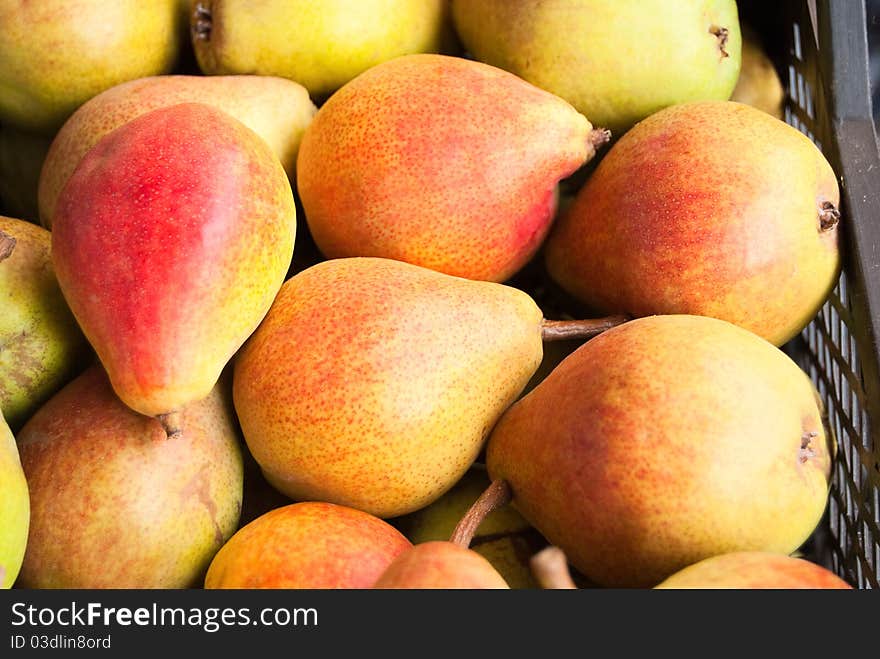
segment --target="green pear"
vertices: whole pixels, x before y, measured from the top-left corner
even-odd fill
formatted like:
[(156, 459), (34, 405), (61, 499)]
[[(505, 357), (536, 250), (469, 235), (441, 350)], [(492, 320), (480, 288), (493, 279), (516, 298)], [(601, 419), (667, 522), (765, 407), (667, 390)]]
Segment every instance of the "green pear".
[(9, 427), (0, 414), (0, 588), (10, 588), (17, 578), (23, 559), (27, 542), (30, 514), (30, 508), (28, 488), (20, 460), (16, 442)]
[[(547, 544), (539, 534), (513, 507), (507, 506), (491, 512), (480, 524), (470, 542), (469, 548), (487, 560), (511, 588), (537, 588), (528, 563), (531, 555)], [(394, 520), (395, 524), (416, 546), (432, 541), (448, 540), (462, 517), (490, 484), (485, 468), (475, 464), (447, 493), (426, 507)]]
[(56, 130), (79, 105), (106, 89), (127, 80), (169, 72), (175, 63), (179, 47), (178, 29), (179, 9), (177, 0), (44, 0), (38, 2), (23, 2), (19, 0), (0, 0), (0, 121), (26, 129), (47, 132)]
[(165, 75), (139, 79), (120, 84), (94, 97), (77, 110), (63, 126), (52, 143), (39, 179), (39, 216), (44, 226), (51, 228), (58, 197), (63, 187), (87, 151), (105, 135), (135, 118), (157, 109), (181, 103), (196, 102), (208, 104), (233, 116), (259, 135), (270, 147), (290, 177), (292, 177), (300, 142), (317, 109), (301, 85), (282, 78), (266, 76), (223, 76)]
[(491, 0), (453, 0), (453, 20), (463, 44), (477, 59), (510, 71), (536, 85), (566, 99), (597, 126), (604, 126), (617, 136), (645, 117), (665, 107), (692, 100), (728, 100), (740, 71), (741, 39), (736, 0)]
[(0, 245), (6, 245), (0, 249), (0, 274), (0, 407), (11, 428), (16, 430), (52, 395), (72, 378), (85, 363), (90, 353), (88, 345), (64, 299), (55, 276), (50, 256), (50, 232), (38, 226), (21, 220), (0, 216)]
[(25, 588), (181, 588), (199, 585), (214, 555), (233, 534), (238, 524), (242, 495), (242, 460), (239, 437), (226, 380), (221, 380), (206, 398), (182, 409), (186, 432), (169, 439), (157, 420), (133, 412), (116, 397), (104, 371), (96, 364), (57, 393), (32, 417), (17, 436), (22, 465), (30, 488), (31, 516), (29, 540), (19, 580)]
[(248, 447), (270, 483), (294, 500), (319, 500), (354, 507), (381, 517), (397, 517), (430, 504), (455, 484), (475, 460), (489, 431), (502, 412), (513, 402), (541, 361), (542, 341), (557, 323), (543, 319), (541, 310), (527, 294), (513, 287), (459, 278), (395, 260), (365, 257), (329, 260), (302, 271), (285, 282), (261, 325), (236, 357), (234, 376), (234, 402)]
[(51, 136), (19, 130), (3, 124), (0, 128), (0, 198), (6, 212), (13, 216), (33, 222), (39, 222), (38, 198), (38, 184), (43, 163), (52, 141)]
[(819, 525), (828, 498), (831, 451), (810, 380), (786, 354), (765, 340), (728, 322), (701, 316), (673, 315), (637, 319), (608, 331), (585, 344), (564, 361), (539, 386), (508, 409), (493, 430), (487, 445), (487, 467), (495, 491), (507, 483), (515, 507), (552, 543), (560, 547), (577, 570), (601, 586), (650, 588), (683, 567), (714, 555), (738, 551), (793, 552)]
[(451, 47), (452, 34), (447, 0), (263, 0), (258, 3), (247, 0), (193, 0), (190, 19), (194, 49), (201, 69), (208, 75), (223, 74), (252, 73), (285, 77), (303, 84), (314, 98), (325, 97), (362, 72), (382, 62), (406, 54), (443, 51)]

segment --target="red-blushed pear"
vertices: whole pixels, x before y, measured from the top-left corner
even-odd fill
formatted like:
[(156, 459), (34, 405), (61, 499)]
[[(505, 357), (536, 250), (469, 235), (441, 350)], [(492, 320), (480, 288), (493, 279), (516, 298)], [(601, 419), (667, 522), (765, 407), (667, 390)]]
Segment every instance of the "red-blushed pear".
[(608, 140), (608, 132), (594, 129), (588, 120), (565, 101), (495, 67), (457, 57), (423, 54), (400, 57), (373, 67), (341, 88), (321, 107), (303, 138), (297, 162), (297, 185), (308, 224), (317, 245), (328, 258), (363, 256), (393, 258), (469, 279), (504, 281), (520, 269), (538, 250), (555, 215), (557, 183), (593, 157), (596, 146)]
[(656, 314), (695, 314), (715, 317), (740, 325), (779, 346), (793, 337), (812, 319), (837, 281), (840, 264), (838, 247), (839, 193), (836, 176), (818, 148), (803, 133), (760, 110), (733, 101), (684, 103), (653, 114), (626, 133), (605, 156), (548, 237), (545, 254), (549, 275), (570, 293), (595, 310), (638, 317)]
[(415, 546), (398, 556), (386, 570), (373, 587), (379, 589), (508, 589), (508, 585), (487, 559), (470, 549), (448, 541), (430, 541)]
[(378, 579), (374, 587), (378, 589), (508, 589), (509, 585), (491, 563), (483, 556), (469, 548), (475, 532), (489, 514), (508, 503), (506, 488), (489, 487), (477, 500), (454, 529), (449, 541), (430, 541), (418, 544), (400, 554)]
[(239, 530), (216, 555), (207, 573), (204, 586), (209, 589), (369, 589), (397, 555), (411, 547), (411, 543), (390, 524), (367, 513), (351, 508), (323, 502), (301, 502), (275, 509), (257, 518)]
[(725, 321), (699, 316), (677, 315), (635, 319), (594, 338), (566, 358), (545, 380), (503, 414), (487, 442), (487, 467), (491, 479), (508, 485), (515, 507), (552, 543), (563, 549), (574, 567), (597, 584), (618, 587), (651, 587), (687, 565), (717, 554), (739, 551), (792, 552), (800, 546), (818, 525), (827, 501), (831, 455), (814, 389), (804, 372), (784, 353), (762, 338)]
[(497, 283), (467, 280), (391, 259), (362, 257), (328, 260), (300, 272), (284, 283), (263, 323), (236, 357), (234, 368), (234, 402), (247, 445), (269, 482), (293, 500), (327, 501), (356, 508), (380, 517), (395, 517), (428, 505), (453, 486), (476, 459), (491, 427), (522, 390), (542, 359), (542, 338), (590, 336), (623, 321), (619, 317), (589, 321), (546, 321), (533, 299), (519, 289)]
[(204, 103), (229, 113), (263, 138), (281, 162), (289, 176), (293, 175), (296, 156), (304, 130), (311, 121), (316, 109), (304, 87), (292, 81), (278, 77), (249, 75), (227, 76), (166, 75), (141, 78), (118, 85), (96, 96), (80, 107), (65, 123), (52, 142), (40, 173), (38, 194), (40, 222), (50, 229), (59, 193), (85, 153), (106, 134), (137, 117), (159, 108), (189, 102)]
[(30, 489), (31, 509), (30, 533), (19, 581), (24, 588), (184, 588), (199, 585), (213, 556), (234, 531), (238, 522), (242, 496), (242, 454), (226, 381), (219, 384), (205, 399), (189, 405), (180, 412), (187, 431), (170, 441), (157, 420), (135, 413), (117, 399), (102, 369), (96, 364), (56, 394), (29, 420), (17, 437), (23, 469)]
[(290, 184), (276, 156), (259, 136), (225, 112), (206, 105), (187, 103), (159, 109), (136, 118), (104, 136), (84, 156), (59, 195), (52, 231), (52, 257), (60, 287), (84, 333), (97, 353), (118, 396), (135, 411), (160, 418), (170, 436), (181, 430), (175, 414), (187, 404), (204, 398), (214, 386), (224, 366), (262, 320), (283, 281), (291, 261), (295, 231), (295, 209)]
[(675, 573), (655, 587), (659, 589), (853, 589), (850, 585), (831, 571), (815, 563), (786, 555), (763, 552), (737, 552), (708, 558)]

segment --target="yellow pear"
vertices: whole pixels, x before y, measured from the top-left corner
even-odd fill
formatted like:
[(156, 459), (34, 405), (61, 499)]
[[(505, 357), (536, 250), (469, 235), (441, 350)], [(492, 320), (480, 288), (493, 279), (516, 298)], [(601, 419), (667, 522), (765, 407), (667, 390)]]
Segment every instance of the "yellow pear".
[(53, 131), (81, 104), (102, 91), (124, 81), (169, 72), (176, 61), (179, 48), (179, 0), (42, 0), (38, 3), (19, 0), (0, 0), (0, 121), (30, 130)]
[(303, 84), (313, 97), (325, 97), (370, 67), (400, 55), (447, 50), (452, 36), (447, 0), (263, 0), (258, 3), (247, 0), (193, 0), (190, 19), (194, 49), (201, 69), (207, 74), (253, 73), (286, 77)]
[(743, 26), (742, 35), (742, 64), (739, 78), (731, 96), (730, 100), (750, 105), (780, 119), (783, 117), (784, 89), (776, 69), (763, 47), (759, 37), (753, 30)]
[(11, 431), (0, 414), (0, 588), (10, 588), (15, 581), (21, 567), (27, 542), (30, 516), (30, 509), (28, 487), (22, 468), (16, 443)]

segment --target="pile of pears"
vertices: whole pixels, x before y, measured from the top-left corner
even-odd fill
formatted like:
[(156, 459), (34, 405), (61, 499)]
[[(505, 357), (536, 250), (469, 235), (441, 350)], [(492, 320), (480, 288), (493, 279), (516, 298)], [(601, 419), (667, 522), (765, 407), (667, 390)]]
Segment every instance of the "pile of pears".
[[(809, 324), (839, 278), (839, 180), (817, 146), (779, 117), (778, 77), (744, 65), (744, 31), (735, 0), (579, 0), (575, 2), (432, 0), (266, 0), (0, 2), (0, 205), (0, 300), (0, 585), (23, 588), (790, 588), (850, 587), (817, 563), (795, 557), (823, 519), (836, 449), (816, 389), (781, 348)], [(555, 573), (534, 559), (550, 549), (563, 559)]]

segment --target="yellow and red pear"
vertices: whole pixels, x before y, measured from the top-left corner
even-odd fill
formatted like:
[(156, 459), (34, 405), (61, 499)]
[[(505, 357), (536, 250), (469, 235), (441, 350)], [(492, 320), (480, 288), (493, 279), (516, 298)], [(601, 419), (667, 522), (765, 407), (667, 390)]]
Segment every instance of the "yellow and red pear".
[(397, 557), (388, 567), (373, 587), (379, 589), (509, 589), (508, 585), (487, 559), (470, 549), (449, 541), (430, 541), (412, 547)]
[(108, 133), (84, 156), (60, 194), (52, 229), (52, 257), (60, 287), (82, 329), (97, 353), (119, 398), (138, 413), (161, 417), (170, 435), (179, 429), (173, 414), (184, 406), (205, 397), (214, 386), (224, 366), (262, 320), (283, 281), (291, 260), (295, 230), (295, 207), (288, 179), (276, 156), (259, 136), (226, 112), (201, 104), (179, 104), (147, 113)]
[(384, 518), (406, 514), (433, 502), (454, 485), (476, 459), (484, 441), (500, 414), (515, 400), (541, 361), (543, 339), (569, 329), (593, 334), (621, 320), (577, 321), (545, 321), (535, 301), (521, 290), (500, 284), (459, 278), (395, 260), (365, 257), (328, 260), (303, 271), (285, 281), (263, 323), (235, 359), (234, 402), (248, 447), (269, 482), (293, 500), (321, 500), (358, 508)]
[(182, 103), (197, 102), (207, 104), (229, 113), (263, 138), (281, 162), (289, 176), (293, 175), (295, 161), (301, 139), (316, 110), (305, 88), (295, 82), (278, 77), (249, 75), (227, 76), (166, 75), (141, 78), (118, 85), (96, 96), (80, 107), (65, 123), (52, 142), (40, 173), (38, 194), (40, 222), (50, 229), (58, 195), (86, 152), (108, 133), (137, 117), (156, 109)]
[(637, 317), (658, 314), (693, 314), (711, 316), (737, 324), (780, 346), (793, 337), (812, 319), (837, 281), (840, 265), (838, 241), (839, 193), (836, 175), (820, 150), (800, 131), (758, 109), (735, 102), (711, 101), (677, 105), (657, 112), (633, 127), (611, 148), (548, 236), (545, 252), (547, 270), (558, 284), (591, 308), (607, 313), (625, 313)]
[(158, 421), (135, 413), (117, 399), (100, 365), (94, 365), (56, 394), (27, 423), (17, 437), (22, 466), (30, 490), (31, 512), (30, 532), (20, 576), (24, 588), (185, 588), (199, 585), (212, 558), (237, 527), (242, 499), (242, 459), (240, 441), (226, 381), (219, 383), (205, 399), (186, 407), (181, 414), (187, 432), (169, 440)]
[(303, 138), (297, 162), (297, 185), (308, 224), (317, 245), (327, 258), (370, 256), (397, 259), (453, 275), (479, 280), (504, 281), (520, 269), (537, 251), (555, 215), (557, 183), (583, 165), (608, 137), (565, 101), (495, 67), (457, 57), (425, 54), (404, 56), (373, 67), (341, 88), (321, 107)]
[(215, 556), (205, 578), (205, 589), (351, 589), (370, 588), (381, 574), (400, 553), (411, 547), (411, 543), (390, 524), (367, 513), (352, 508), (321, 502), (301, 502), (278, 508), (264, 514), (240, 529)]
[(806, 374), (784, 353), (760, 337), (725, 321), (699, 316), (676, 315), (637, 319), (601, 334), (567, 357), (545, 380), (503, 414), (487, 442), (487, 467), (492, 480), (510, 486), (514, 506), (553, 544), (561, 547), (577, 570), (601, 586), (651, 587), (681, 568), (713, 555), (738, 551), (793, 552), (816, 529), (825, 508), (828, 494), (831, 455), (814, 389)]
[(678, 571), (655, 587), (661, 589), (853, 589), (848, 583), (829, 570), (811, 561), (782, 554), (763, 552), (737, 552), (710, 557)]

